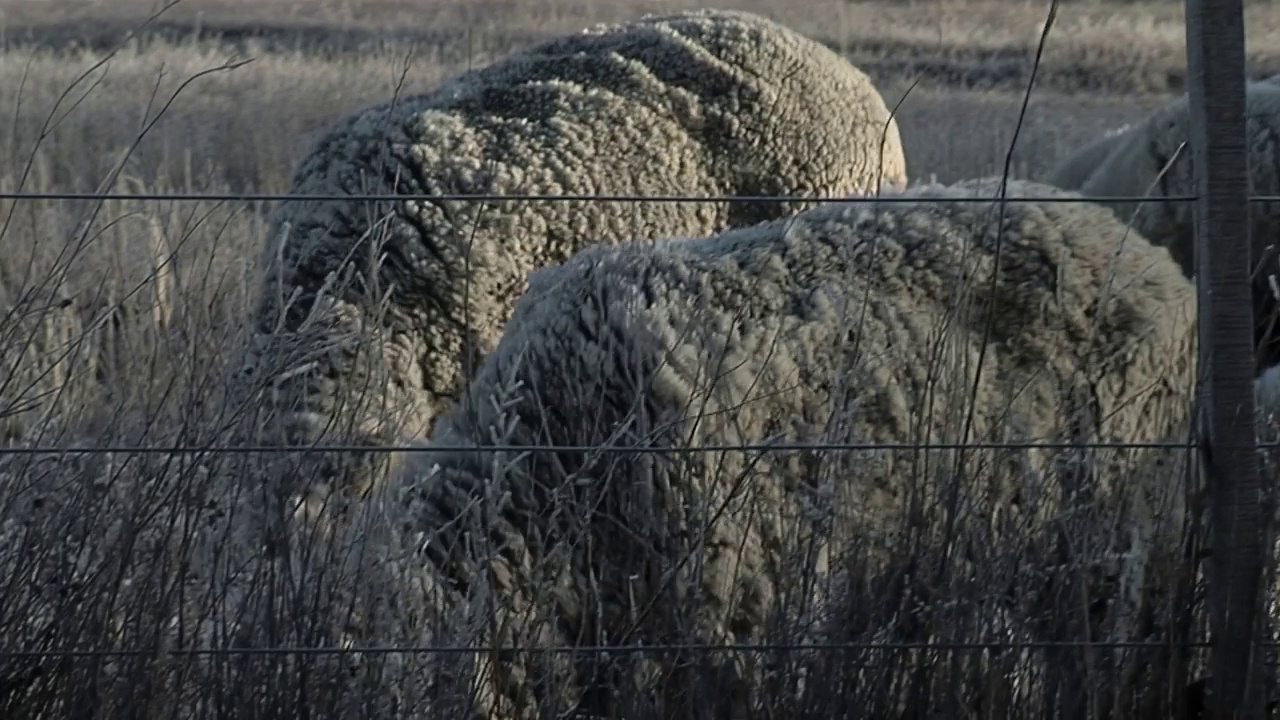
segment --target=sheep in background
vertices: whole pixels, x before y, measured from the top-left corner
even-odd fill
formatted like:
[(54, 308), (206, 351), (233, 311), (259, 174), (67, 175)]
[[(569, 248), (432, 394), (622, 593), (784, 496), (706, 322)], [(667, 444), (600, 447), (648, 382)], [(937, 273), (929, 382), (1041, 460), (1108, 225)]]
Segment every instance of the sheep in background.
[[(1081, 195), (1100, 198), (1151, 197), (1142, 203), (1100, 200), (1151, 242), (1168, 248), (1189, 278), (1193, 275), (1195, 251), (1192, 202), (1163, 200), (1167, 197), (1198, 195), (1191, 167), (1193, 153), (1189, 146), (1189, 98), (1183, 94), (1127, 130), (1080, 188)], [(1259, 374), (1280, 362), (1280, 341), (1276, 341), (1278, 303), (1272, 283), (1278, 274), (1274, 246), (1280, 235), (1280, 203), (1253, 203), (1252, 268)], [(1280, 195), (1280, 172), (1275, 135), (1280, 126), (1280, 84), (1269, 82), (1249, 82), (1246, 87), (1247, 140), (1251, 161), (1251, 195)]]
[[(1195, 360), (1195, 292), (1165, 249), (1151, 246), (1104, 209), (1090, 204), (947, 202), (940, 196), (994, 197), (998, 184), (984, 180), (907, 191), (920, 202), (830, 204), (787, 218), (703, 238), (597, 247), (536, 273), (463, 402), (439, 419), (426, 453), (412, 455), (377, 501), (363, 540), (389, 532), (388, 547), (373, 565), (397, 579), (375, 596), (396, 606), (385, 617), (425, 617), (423, 607), (467, 607), (491, 624), (483, 640), (502, 646), (759, 643), (773, 622), (817, 617), (838, 548), (861, 548), (884, 570), (905, 560), (898, 532), (923, 520), (955, 481), (965, 530), (1002, 544), (1009, 527), (1047, 528), (1062, 517), (1074, 492), (1141, 506), (1148, 519), (1178, 500), (1165, 475), (1152, 487), (1133, 488), (1142, 453), (1098, 464), (1089, 488), (1050, 450), (992, 452), (902, 449), (819, 453), (761, 447), (793, 443), (1124, 442), (1163, 440), (1186, 427)], [(668, 711), (689, 699), (740, 706), (761, 690), (744, 654), (649, 659), (633, 667), (625, 653), (610, 660), (517, 654), (494, 662), (478, 692), (487, 716), (529, 718), (568, 710), (616, 718), (635, 709), (608, 706), (619, 686), (651, 693)], [(1010, 182), (1010, 196), (1069, 196), (1042, 184)], [(442, 643), (422, 621), (395, 641), (414, 644)], [(754, 449), (680, 452), (700, 445)]]
[[(354, 194), (560, 194), (652, 196), (838, 196), (906, 185), (906, 169), (898, 128), (870, 79), (830, 49), (760, 16), (736, 11), (700, 10), (598, 27), (540, 44), (483, 69), (468, 72), (433, 92), (369, 108), (343, 121), (322, 138), (296, 169), (292, 192), (343, 197), (282, 204), (265, 255), (268, 271), (257, 319), (259, 334), (245, 364), (251, 386), (271, 387), (259, 428), (292, 445), (307, 445), (332, 427), (345, 444), (423, 435), (495, 344), (531, 270), (565, 260), (587, 245), (632, 239), (704, 234), (784, 216), (806, 206), (796, 202), (582, 202), (401, 200), (368, 203), (346, 198)], [(282, 488), (282, 497), (313, 491), (316, 498), (342, 465), (330, 457), (324, 470), (299, 472), (308, 487)], [(361, 496), (386, 469), (367, 466), (336, 485)]]
[(1045, 176), (1044, 183), (1064, 190), (1078, 191), (1109, 155), (1121, 142), (1131, 125), (1126, 124), (1120, 127), (1109, 129), (1099, 138), (1087, 144), (1076, 152), (1060, 162)]

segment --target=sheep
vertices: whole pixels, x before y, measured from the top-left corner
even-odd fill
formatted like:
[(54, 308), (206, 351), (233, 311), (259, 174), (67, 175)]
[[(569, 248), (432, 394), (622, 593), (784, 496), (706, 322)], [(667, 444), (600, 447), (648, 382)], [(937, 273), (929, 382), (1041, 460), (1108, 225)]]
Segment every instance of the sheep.
[[(946, 483), (907, 483), (925, 452), (902, 449), (825, 453), (763, 448), (794, 443), (1131, 442), (1163, 440), (1186, 428), (1195, 361), (1195, 292), (1166, 249), (1152, 246), (1101, 207), (1085, 203), (995, 203), (998, 182), (989, 178), (906, 190), (910, 203), (834, 202), (785, 218), (709, 236), (593, 247), (533, 273), (497, 347), (486, 357), (464, 399), (439, 419), (423, 453), (410, 455), (377, 499), (382, 513), (370, 528), (390, 528), (384, 569), (402, 579), (394, 598), (410, 607), (439, 601), (410, 590), (486, 599), (478, 613), (506, 631), (486, 637), (499, 646), (759, 642), (803, 566), (811, 569), (816, 589), (832, 574), (834, 548), (859, 546), (887, 564), (913, 502), (927, 509)], [(933, 451), (934, 464), (964, 481), (959, 500), (997, 541), (1010, 522), (1058, 523), (1079, 478), (1049, 449), (1002, 453)], [(554, 683), (518, 656), (491, 670), (481, 695), (488, 717), (525, 717), (605, 700), (588, 691), (605, 670), (584, 657)], [(749, 702), (752, 669), (696, 659), (727, 685), (699, 690), (706, 702)], [(1096, 468), (1095, 497), (1129, 496), (1133, 468), (1144, 459), (1136, 452)], [(1030, 181), (1009, 181), (1009, 197), (1079, 197)], [(1166, 476), (1133, 502), (1177, 502)], [(668, 694), (682, 687), (679, 673), (656, 659)], [(589, 706), (586, 714), (626, 716), (619, 708)], [(538, 688), (558, 688), (563, 695), (538, 697)], [(979, 202), (938, 200), (959, 194)]]
[[(1198, 192), (1191, 169), (1192, 155), (1189, 145), (1189, 99), (1183, 94), (1127, 130), (1080, 188), (1081, 195), (1099, 198), (1151, 242), (1167, 247), (1189, 277), (1193, 275), (1195, 260), (1193, 209), (1191, 202), (1161, 200), (1173, 196), (1195, 196)], [(1255, 337), (1259, 374), (1280, 362), (1280, 338), (1275, 337), (1276, 291), (1271, 286), (1276, 274), (1272, 249), (1280, 232), (1280, 204), (1255, 202), (1252, 207), (1252, 250), (1253, 292), (1255, 307)], [(1280, 194), (1280, 169), (1277, 165), (1275, 133), (1280, 129), (1280, 84), (1265, 82), (1246, 83), (1247, 140), (1251, 172), (1251, 194), (1270, 195)], [(1151, 197), (1143, 203), (1106, 200), (1121, 197)]]
[(1078, 191), (1084, 183), (1102, 163), (1115, 147), (1119, 144), (1131, 125), (1127, 124), (1108, 130), (1101, 136), (1061, 161), (1048, 172), (1042, 182), (1064, 190)]
[[(371, 107), (336, 124), (296, 168), (291, 192), (340, 197), (285, 203), (276, 212), (264, 256), (266, 278), (243, 373), (249, 387), (268, 392), (255, 432), (296, 447), (316, 441), (339, 421), (344, 444), (379, 443), (391, 437), (424, 435), (494, 345), (531, 269), (564, 260), (585, 246), (638, 238), (703, 234), (780, 217), (808, 206), (805, 202), (543, 202), (523, 200), (466, 201), (409, 199), (365, 204), (346, 195), (530, 194), (835, 197), (906, 186), (906, 167), (898, 127), (871, 80), (832, 50), (781, 25), (744, 11), (698, 10), (597, 27), (541, 43), (488, 67), (467, 72), (432, 92)], [(352, 461), (334, 487), (344, 497), (364, 497), (386, 470)], [(283, 487), (280, 497), (322, 496), (342, 464), (329, 457), (323, 470), (307, 471), (306, 489)]]

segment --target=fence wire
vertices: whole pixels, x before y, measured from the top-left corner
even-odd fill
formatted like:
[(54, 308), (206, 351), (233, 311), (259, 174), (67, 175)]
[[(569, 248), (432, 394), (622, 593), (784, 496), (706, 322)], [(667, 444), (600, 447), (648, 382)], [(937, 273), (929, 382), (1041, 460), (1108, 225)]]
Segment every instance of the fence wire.
[[(2, 192), (0, 200), (99, 201), (315, 202), (320, 201), (387, 202), (538, 202), (697, 203), (797, 203), (801, 202), (834, 204), (876, 202), (892, 204), (921, 203), (983, 203), (997, 201), (1014, 203), (1037, 202), (1072, 204), (1102, 202), (1121, 203), (1193, 202), (1199, 198), (1194, 195), (1158, 196), (1117, 196), (1095, 197), (1077, 195), (1056, 197), (1015, 196), (1008, 197), (942, 196), (921, 197), (892, 195), (875, 195), (836, 197), (812, 196), (608, 195), (552, 194), (317, 194), (259, 193), (76, 193)], [(1249, 198), (1251, 202), (1280, 202), (1280, 195), (1260, 195)]]
[[(611, 654), (635, 653), (654, 654), (681, 652), (719, 653), (914, 651), (932, 651), (975, 652), (1009, 650), (1094, 649), (1163, 649), (1171, 647), (1202, 649), (1212, 646), (1207, 640), (1174, 643), (1147, 641), (1042, 641), (1010, 642), (992, 641), (987, 642), (812, 643), (808, 644), (770, 643), (713, 645), (705, 644), (669, 644), (588, 646), (425, 646), (317, 647), (306, 646), (242, 648), (79, 650), (53, 651), (0, 651), (0, 659), (69, 659), (170, 656), (191, 657), (250, 656), (305, 656), (359, 654), (380, 655), (455, 655), (481, 652), (540, 655)], [(1267, 648), (1280, 647), (1280, 643), (1258, 643)]]
[[(0, 455), (67, 454), (108, 453), (167, 454), (229, 453), (266, 454), (308, 452), (349, 452), (353, 453), (384, 452), (425, 454), (463, 452), (535, 453), (682, 454), (745, 452), (903, 451), (908, 450), (1068, 450), (1091, 449), (1114, 450), (1195, 450), (1198, 446), (1192, 443), (1163, 442), (1107, 443), (1030, 442), (915, 443), (749, 443), (730, 445), (656, 446), (584, 445), (463, 445), (436, 447), (420, 445), (316, 445), (294, 446), (279, 445), (237, 446), (210, 445), (206, 447), (194, 446), (48, 446), (0, 448)], [(1256, 448), (1273, 448), (1280, 447), (1279, 442), (1259, 443)]]

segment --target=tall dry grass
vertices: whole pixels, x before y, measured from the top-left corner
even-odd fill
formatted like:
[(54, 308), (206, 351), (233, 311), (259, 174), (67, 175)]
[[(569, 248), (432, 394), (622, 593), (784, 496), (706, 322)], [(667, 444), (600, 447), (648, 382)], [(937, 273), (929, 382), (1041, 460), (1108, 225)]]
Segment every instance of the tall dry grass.
[[(427, 592), (435, 581), (382, 546), (391, 509), (370, 502), (349, 528), (323, 533), (300, 522), (283, 550), (246, 531), (273, 502), (264, 489), (287, 455), (219, 452), (251, 409), (235, 383), (270, 205), (237, 201), (11, 200), (1, 203), (0, 424), (12, 453), (0, 454), (0, 708), (5, 717), (457, 717), (474, 704), (467, 672), (504, 658), (464, 653), (275, 653), (270, 648), (431, 645), (462, 647), (490, 633), (492, 587), (437, 602)], [(764, 692), (751, 711), (772, 718), (889, 717), (1182, 718), (1202, 656), (1173, 648), (868, 649), (864, 643), (972, 643), (1047, 640), (1181, 642), (1201, 634), (1203, 585), (1195, 572), (1196, 512), (1159, 547), (1132, 547), (1129, 518), (1106, 506), (1074, 514), (1050, 536), (960, 520), (954, 507), (938, 507), (919, 523), (895, 532), (895, 563), (871, 562), (870, 546), (847, 548), (824, 569), (799, 555), (769, 608), (768, 643), (845, 642), (846, 649), (742, 653), (758, 662)], [(213, 42), (137, 40), (116, 51), (12, 48), (0, 54), (0, 98), (12, 117), (1, 141), (4, 190), (221, 193), (286, 191), (293, 161), (337, 115), (402, 91), (415, 91), (503, 51), (514, 20), (467, 40), (482, 53), (391, 43), (374, 52), (318, 57), (302, 50), (242, 53)], [(999, 172), (1013, 132), (1019, 97), (1002, 92), (957, 92), (938, 86), (913, 90), (899, 115), (914, 175), (949, 180)], [(587, 658), (582, 663), (627, 682), (585, 697), (584, 705), (633, 718), (710, 716), (722, 685), (707, 654), (687, 649)], [(1035, 96), (1013, 160), (1018, 174), (1035, 174), (1092, 133), (1139, 117), (1149, 100), (1054, 96)], [(547, 31), (620, 8), (568, 3), (529, 11), (527, 27)], [(697, 610), (696, 598), (662, 603), (670, 644), (681, 645), (681, 618)], [(1184, 455), (1174, 449), (1135, 485), (1179, 477)], [(1169, 22), (1154, 11), (1148, 29), (1162, 28), (1148, 55), (1166, 58)], [(878, 77), (892, 103), (914, 78), (907, 73)], [(973, 489), (982, 478), (919, 476), (915, 481)], [(966, 517), (996, 517), (1001, 510), (975, 493)], [(852, 5), (845, 23), (867, 33), (874, 25)], [(957, 28), (954, 41), (977, 46), (994, 38)], [(555, 687), (543, 689), (546, 717), (562, 710)], [(537, 636), (534, 626), (511, 634), (517, 640)], [(924, 38), (931, 26), (923, 20), (910, 30)]]

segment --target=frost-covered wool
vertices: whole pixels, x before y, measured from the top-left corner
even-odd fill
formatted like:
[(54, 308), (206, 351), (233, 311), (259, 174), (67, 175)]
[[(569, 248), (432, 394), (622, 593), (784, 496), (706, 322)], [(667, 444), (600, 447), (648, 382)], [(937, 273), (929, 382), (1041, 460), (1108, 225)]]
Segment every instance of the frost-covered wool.
[(907, 174), (898, 129), (870, 78), (826, 47), (760, 16), (742, 12), (701, 10), (597, 27), (540, 44), (485, 68), (465, 73), (433, 92), (373, 107), (345, 120), (323, 137), (296, 170), (292, 192), (344, 196), (339, 199), (282, 203), (266, 255), (270, 270), (258, 319), (261, 335), (247, 367), (276, 380), (278, 406), (291, 442), (313, 441), (330, 422), (351, 423), (346, 438), (425, 435), (438, 412), (454, 400), (465, 378), (493, 347), (531, 269), (564, 260), (586, 245), (633, 239), (703, 234), (783, 216), (803, 203), (401, 200), (368, 204), (344, 197), (353, 194), (487, 194), (671, 196), (786, 195), (833, 197), (905, 185)]
[(1066, 190), (1077, 191), (1102, 164), (1114, 148), (1119, 144), (1130, 125), (1126, 124), (1109, 130), (1101, 136), (1058, 163), (1045, 177), (1044, 183)]
[[(1189, 97), (1182, 95), (1126, 131), (1105, 160), (1080, 188), (1081, 195), (1093, 197), (1151, 197), (1143, 203), (1115, 201), (1105, 203), (1153, 243), (1167, 247), (1189, 277), (1193, 274), (1194, 252), (1193, 203), (1163, 198), (1198, 195), (1192, 171), (1192, 149), (1189, 145)], [(1274, 246), (1280, 237), (1280, 203), (1252, 203), (1252, 256), (1255, 335), (1258, 351), (1259, 373), (1280, 362), (1280, 318), (1276, 318), (1277, 302), (1271, 283), (1280, 273)], [(1280, 147), (1275, 136), (1280, 129), (1280, 83), (1252, 82), (1246, 85), (1247, 136), (1252, 195), (1280, 195)]]
[[(1157, 442), (1185, 428), (1195, 357), (1195, 292), (1166, 251), (1129, 232), (1107, 209), (1088, 204), (935, 201), (943, 196), (994, 197), (997, 183), (981, 180), (909, 190), (920, 202), (830, 204), (784, 219), (703, 238), (597, 247), (533, 274), (497, 348), (488, 357), (462, 403), (440, 419), (429, 443), (437, 451), (411, 460), (383, 499), (402, 514), (399, 545), (422, 550), (420, 575), (463, 596), (487, 587), (499, 621), (538, 629), (488, 638), (500, 645), (759, 643), (775, 611), (803, 612), (815, 598), (795, 596), (798, 568), (812, 567), (820, 587), (830, 549), (856, 542), (883, 559), (893, 552), (909, 506), (929, 507), (940, 483), (914, 471), (925, 455), (908, 449), (817, 453), (759, 448), (788, 443)], [(1050, 451), (969, 452), (959, 503), (979, 502), (965, 521), (989, 523), (996, 538), (1003, 523), (1047, 522), (1063, 510), (1065, 485)], [(528, 718), (539, 677), (520, 655), (499, 665), (486, 692), (491, 713)], [(701, 694), (745, 703), (753, 685), (728, 654), (714, 656), (724, 687), (702, 687)], [(1134, 452), (1095, 469), (1099, 494), (1128, 481), (1142, 454)], [(544, 710), (555, 715), (599, 669), (585, 658)], [(1009, 196), (1071, 196), (1044, 185), (1013, 181)], [(954, 455), (938, 449), (929, 463), (952, 473)], [(982, 516), (980, 507), (999, 507), (1004, 519)], [(492, 449), (479, 453), (449, 448), (475, 445)], [(750, 450), (680, 451), (704, 446)], [(973, 407), (972, 426), (964, 436), (965, 413)], [(645, 454), (629, 448), (676, 448)], [(414, 604), (407, 589), (396, 601)]]

